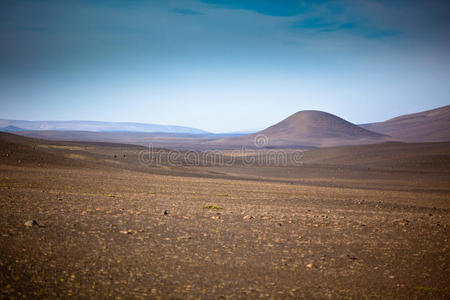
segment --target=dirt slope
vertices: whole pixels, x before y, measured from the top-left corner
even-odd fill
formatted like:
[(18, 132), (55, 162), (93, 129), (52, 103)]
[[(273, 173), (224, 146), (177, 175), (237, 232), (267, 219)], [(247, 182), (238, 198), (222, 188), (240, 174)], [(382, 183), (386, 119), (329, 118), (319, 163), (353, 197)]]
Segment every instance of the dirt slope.
[(362, 127), (369, 130), (394, 137), (407, 142), (431, 142), (450, 141), (450, 105), (422, 112), (400, 116), (383, 122), (365, 124), (359, 125)]
[(282, 121), (266, 129), (251, 135), (233, 138), (227, 138), (211, 142), (211, 144), (226, 145), (239, 145), (251, 147), (255, 145), (256, 139), (258, 146), (275, 147), (323, 147), (364, 144), (378, 143), (390, 140), (390, 138), (381, 134), (369, 131), (336, 116), (322, 111), (307, 111), (299, 111)]

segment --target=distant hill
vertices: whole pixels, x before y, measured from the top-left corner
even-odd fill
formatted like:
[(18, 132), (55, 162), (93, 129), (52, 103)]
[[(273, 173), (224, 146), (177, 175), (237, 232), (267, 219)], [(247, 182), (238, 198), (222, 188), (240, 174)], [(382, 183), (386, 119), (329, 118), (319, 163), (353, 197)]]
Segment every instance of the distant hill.
[(365, 124), (359, 125), (368, 130), (388, 135), (407, 142), (439, 142), (450, 141), (450, 105), (422, 112), (400, 116), (383, 122)]
[(25, 131), (23, 130), (25, 129), (14, 126), (8, 126), (6, 127), (0, 128), (0, 132), (14, 132)]
[(170, 133), (193, 134), (207, 134), (209, 132), (194, 128), (181, 126), (136, 123), (128, 122), (112, 122), (90, 121), (33, 121), (11, 120), (0, 119), (0, 128), (16, 127), (22, 130), (46, 130), (69, 131), (82, 131), (105, 132), (159, 132)]
[(134, 123), (124, 123), (85, 121), (26, 121), (0, 120), (0, 131), (16, 133), (25, 136), (51, 140), (105, 142), (121, 143), (141, 145), (150, 145), (173, 149), (198, 150), (212, 150), (250, 148), (302, 148), (307, 149), (314, 148), (373, 144), (393, 141), (402, 142), (441, 142), (450, 141), (450, 105), (432, 110), (398, 117), (387, 121), (377, 123), (358, 125), (353, 124), (339, 117), (326, 112), (309, 110), (300, 111), (272, 126), (257, 132), (239, 132), (216, 134), (189, 127)]
[(307, 110), (298, 112), (294, 114), (282, 121), (268, 128), (253, 134), (239, 137), (225, 138), (209, 142), (207, 143), (224, 146), (240, 146), (252, 147), (256, 146), (254, 142), (257, 139), (258, 146), (271, 147), (326, 147), (348, 145), (367, 144), (384, 142), (392, 139), (384, 135), (367, 130), (334, 115), (320, 111)]

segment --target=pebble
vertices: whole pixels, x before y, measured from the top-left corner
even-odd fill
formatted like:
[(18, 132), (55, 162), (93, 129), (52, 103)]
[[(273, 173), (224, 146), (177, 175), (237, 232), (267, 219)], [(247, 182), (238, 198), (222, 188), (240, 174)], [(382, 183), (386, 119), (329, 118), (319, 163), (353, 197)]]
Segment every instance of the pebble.
[(40, 226), (36, 220), (29, 220), (25, 222), (24, 225), (28, 227), (39, 226)]

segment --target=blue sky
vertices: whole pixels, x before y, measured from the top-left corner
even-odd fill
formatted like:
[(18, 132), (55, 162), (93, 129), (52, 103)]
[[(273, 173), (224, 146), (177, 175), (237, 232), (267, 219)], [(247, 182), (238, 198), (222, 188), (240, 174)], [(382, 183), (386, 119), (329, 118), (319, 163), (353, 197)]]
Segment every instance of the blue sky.
[(66, 1), (5, 1), (0, 3), (0, 118), (36, 120), (81, 120), (126, 121), (191, 126), (215, 132), (223, 132), (267, 127), (297, 111), (307, 109), (323, 110), (340, 116), (354, 123), (381, 121), (401, 114), (415, 112), (450, 104), (450, 1), (381, 0), (355, 1), (244, 0)]

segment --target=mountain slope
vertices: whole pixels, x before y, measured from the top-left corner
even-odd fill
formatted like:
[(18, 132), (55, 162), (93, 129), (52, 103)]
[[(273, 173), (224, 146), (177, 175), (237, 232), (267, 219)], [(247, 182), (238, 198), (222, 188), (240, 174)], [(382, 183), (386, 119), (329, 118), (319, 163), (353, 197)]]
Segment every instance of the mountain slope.
[(23, 130), (25, 129), (14, 126), (8, 125), (10, 126), (8, 126), (1, 128), (0, 127), (0, 132), (12, 132), (25, 131)]
[[(250, 135), (233, 138), (227, 138), (214, 141), (210, 143), (233, 146), (239, 145), (249, 147), (257, 146), (272, 147), (325, 147), (346, 145), (367, 144), (387, 141), (392, 139), (384, 135), (367, 130), (329, 113), (318, 111), (307, 110), (298, 112), (294, 114), (282, 121), (264, 130)], [(258, 140), (257, 145), (255, 145), (255, 140)]]
[(126, 122), (112, 122), (90, 121), (33, 121), (11, 120), (6, 120), (2, 119), (0, 122), (0, 128), (12, 126), (21, 128), (24, 130), (50, 130), (73, 131), (83, 131), (106, 132), (114, 131), (125, 132), (155, 132), (176, 133), (199, 134), (204, 134), (209, 132), (194, 128), (181, 126), (163, 125)]
[(369, 130), (394, 137), (407, 142), (439, 142), (450, 141), (450, 105), (422, 112), (400, 116), (383, 122), (359, 125), (362, 127)]

